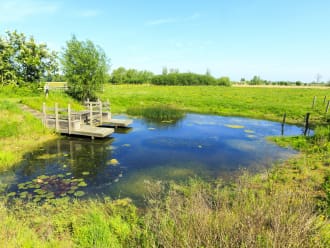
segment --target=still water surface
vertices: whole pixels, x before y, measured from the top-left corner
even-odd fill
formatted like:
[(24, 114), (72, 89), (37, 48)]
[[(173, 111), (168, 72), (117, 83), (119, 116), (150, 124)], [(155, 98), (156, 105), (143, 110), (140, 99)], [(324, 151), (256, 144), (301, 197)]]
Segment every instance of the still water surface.
[[(102, 140), (91, 140), (87, 138), (67, 137), (47, 143), (41, 148), (25, 156), (25, 160), (11, 171), (0, 175), (1, 182), (9, 185), (8, 192), (20, 192), (18, 185), (29, 190), (29, 186), (21, 183), (32, 181), (36, 183), (46, 179), (38, 179), (42, 175), (51, 176), (60, 174), (59, 180), (83, 179), (87, 186), (81, 187), (86, 197), (102, 196), (119, 197), (129, 197), (140, 200), (145, 191), (145, 182), (155, 180), (173, 180), (178, 181), (197, 176), (207, 180), (219, 177), (228, 177), (238, 172), (240, 168), (246, 168), (252, 171), (259, 171), (278, 161), (284, 160), (296, 153), (294, 150), (280, 147), (266, 140), (266, 136), (280, 136), (284, 130), (284, 135), (298, 135), (302, 134), (302, 128), (292, 125), (286, 125), (282, 131), (281, 123), (244, 118), (191, 114), (187, 114), (183, 119), (175, 123), (153, 123), (139, 118), (135, 119), (130, 129), (119, 129), (110, 138)], [(64, 185), (56, 185), (59, 189)]]

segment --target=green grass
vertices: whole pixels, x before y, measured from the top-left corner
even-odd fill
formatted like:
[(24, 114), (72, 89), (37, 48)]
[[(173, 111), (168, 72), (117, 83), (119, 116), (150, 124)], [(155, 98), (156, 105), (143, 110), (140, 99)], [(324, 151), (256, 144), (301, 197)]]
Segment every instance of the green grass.
[[(282, 145), (292, 146), (302, 151), (300, 155), (265, 172), (253, 176), (245, 174), (230, 183), (214, 182), (208, 183), (194, 179), (185, 184), (177, 184), (166, 182), (150, 182), (146, 199), (149, 205), (144, 209), (138, 209), (128, 200), (79, 200), (69, 201), (65, 199), (53, 200), (47, 203), (26, 202), (19, 200), (9, 203), (3, 193), (0, 203), (0, 247), (246, 247), (330, 247), (330, 226), (329, 222), (330, 196), (329, 178), (330, 172), (330, 134), (329, 125), (325, 125), (324, 106), (321, 100), (330, 91), (321, 89), (228, 88), (208, 86), (199, 87), (132, 85), (108, 85), (100, 98), (111, 100), (113, 112), (122, 113), (133, 107), (142, 112), (147, 108), (156, 119), (168, 110), (153, 109), (154, 106), (172, 106), (176, 109), (205, 113), (254, 117), (281, 121), (283, 113), (287, 112), (287, 122), (302, 124), (305, 113), (311, 112), (311, 121), (316, 127), (314, 137), (272, 138)], [(0, 147), (0, 168), (9, 169), (25, 152), (42, 145), (45, 140), (56, 137), (50, 131), (43, 128), (40, 122), (28, 113), (23, 113), (17, 102), (22, 102), (36, 109), (40, 109), (44, 100), (49, 106), (58, 101), (63, 108), (68, 102), (80, 109), (80, 104), (64, 94), (52, 92), (47, 100), (42, 93), (30, 93), (16, 89), (14, 93), (6, 89), (0, 92)], [(315, 109), (310, 109), (314, 95), (318, 98)], [(6, 186), (0, 183), (0, 191), (7, 192)]]
[[(148, 107), (158, 105), (170, 105), (182, 110), (202, 113), (259, 118), (271, 120), (282, 121), (283, 114), (287, 113), (287, 123), (303, 124), (304, 118), (307, 112), (311, 112), (311, 122), (323, 122), (325, 118), (324, 112), (326, 107), (323, 103), (324, 96), (330, 98), (329, 90), (325, 89), (260, 88), (221, 87), (217, 86), (164, 86), (142, 85), (106, 85), (105, 90), (99, 97), (104, 100), (109, 99), (112, 107), (112, 111), (118, 113), (122, 113), (133, 107)], [(317, 96), (315, 109), (311, 109), (314, 96)]]

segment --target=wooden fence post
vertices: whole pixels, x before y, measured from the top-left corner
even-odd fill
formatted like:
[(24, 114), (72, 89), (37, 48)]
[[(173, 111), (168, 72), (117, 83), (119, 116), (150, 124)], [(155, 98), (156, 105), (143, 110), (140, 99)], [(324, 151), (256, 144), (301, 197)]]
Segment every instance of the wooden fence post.
[(58, 107), (58, 103), (55, 103), (55, 129), (58, 133), (59, 129), (59, 118)]
[(305, 121), (305, 125), (304, 136), (308, 135), (307, 134), (307, 132), (309, 128), (309, 123), (310, 113), (306, 113)]
[(71, 108), (69, 103), (68, 105), (68, 130), (69, 136), (71, 133)]
[(286, 111), (283, 116), (281, 127), (281, 134), (283, 137), (284, 133), (284, 127), (286, 119)]
[(316, 101), (316, 96), (314, 96), (312, 105), (312, 109), (314, 109)]
[(327, 116), (327, 114), (329, 110), (330, 105), (330, 101), (329, 99), (326, 107), (325, 113)]
[(323, 105), (326, 103), (327, 96), (324, 96)]

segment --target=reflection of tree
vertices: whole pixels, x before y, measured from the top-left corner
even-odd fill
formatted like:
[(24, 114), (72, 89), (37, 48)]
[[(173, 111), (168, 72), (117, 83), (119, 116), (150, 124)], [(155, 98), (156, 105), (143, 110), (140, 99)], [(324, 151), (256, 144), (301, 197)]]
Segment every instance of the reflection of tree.
[(102, 174), (105, 169), (107, 162), (111, 157), (111, 153), (110, 146), (114, 139), (96, 140), (90, 140), (74, 138), (66, 138), (62, 139), (58, 139), (56, 141), (45, 143), (44, 148), (25, 155), (25, 161), (21, 164), (22, 168), (19, 169), (24, 176), (33, 176), (33, 174), (51, 174), (71, 172), (73, 177), (81, 177), (84, 172), (89, 172), (88, 177), (95, 177), (99, 174)]

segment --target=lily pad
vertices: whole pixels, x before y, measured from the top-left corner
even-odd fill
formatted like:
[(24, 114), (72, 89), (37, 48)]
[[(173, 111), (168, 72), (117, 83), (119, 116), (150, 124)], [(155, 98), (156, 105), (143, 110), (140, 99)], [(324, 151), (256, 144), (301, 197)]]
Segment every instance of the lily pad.
[(82, 191), (78, 191), (74, 193), (74, 196), (79, 197), (80, 197), (84, 195), (86, 194)]
[(86, 171), (82, 172), (82, 175), (86, 175), (85, 176), (90, 174), (90, 172)]
[(12, 197), (16, 196), (16, 192), (11, 192), (7, 194), (8, 197)]
[(88, 184), (84, 182), (80, 182), (77, 186), (82, 187), (86, 187), (87, 185)]
[(249, 130), (247, 129), (243, 131), (246, 133), (251, 133), (249, 134), (255, 133), (253, 130)]
[(107, 164), (111, 165), (115, 165), (114, 166), (119, 164), (119, 161), (117, 159), (113, 158), (114, 159), (109, 160)]

